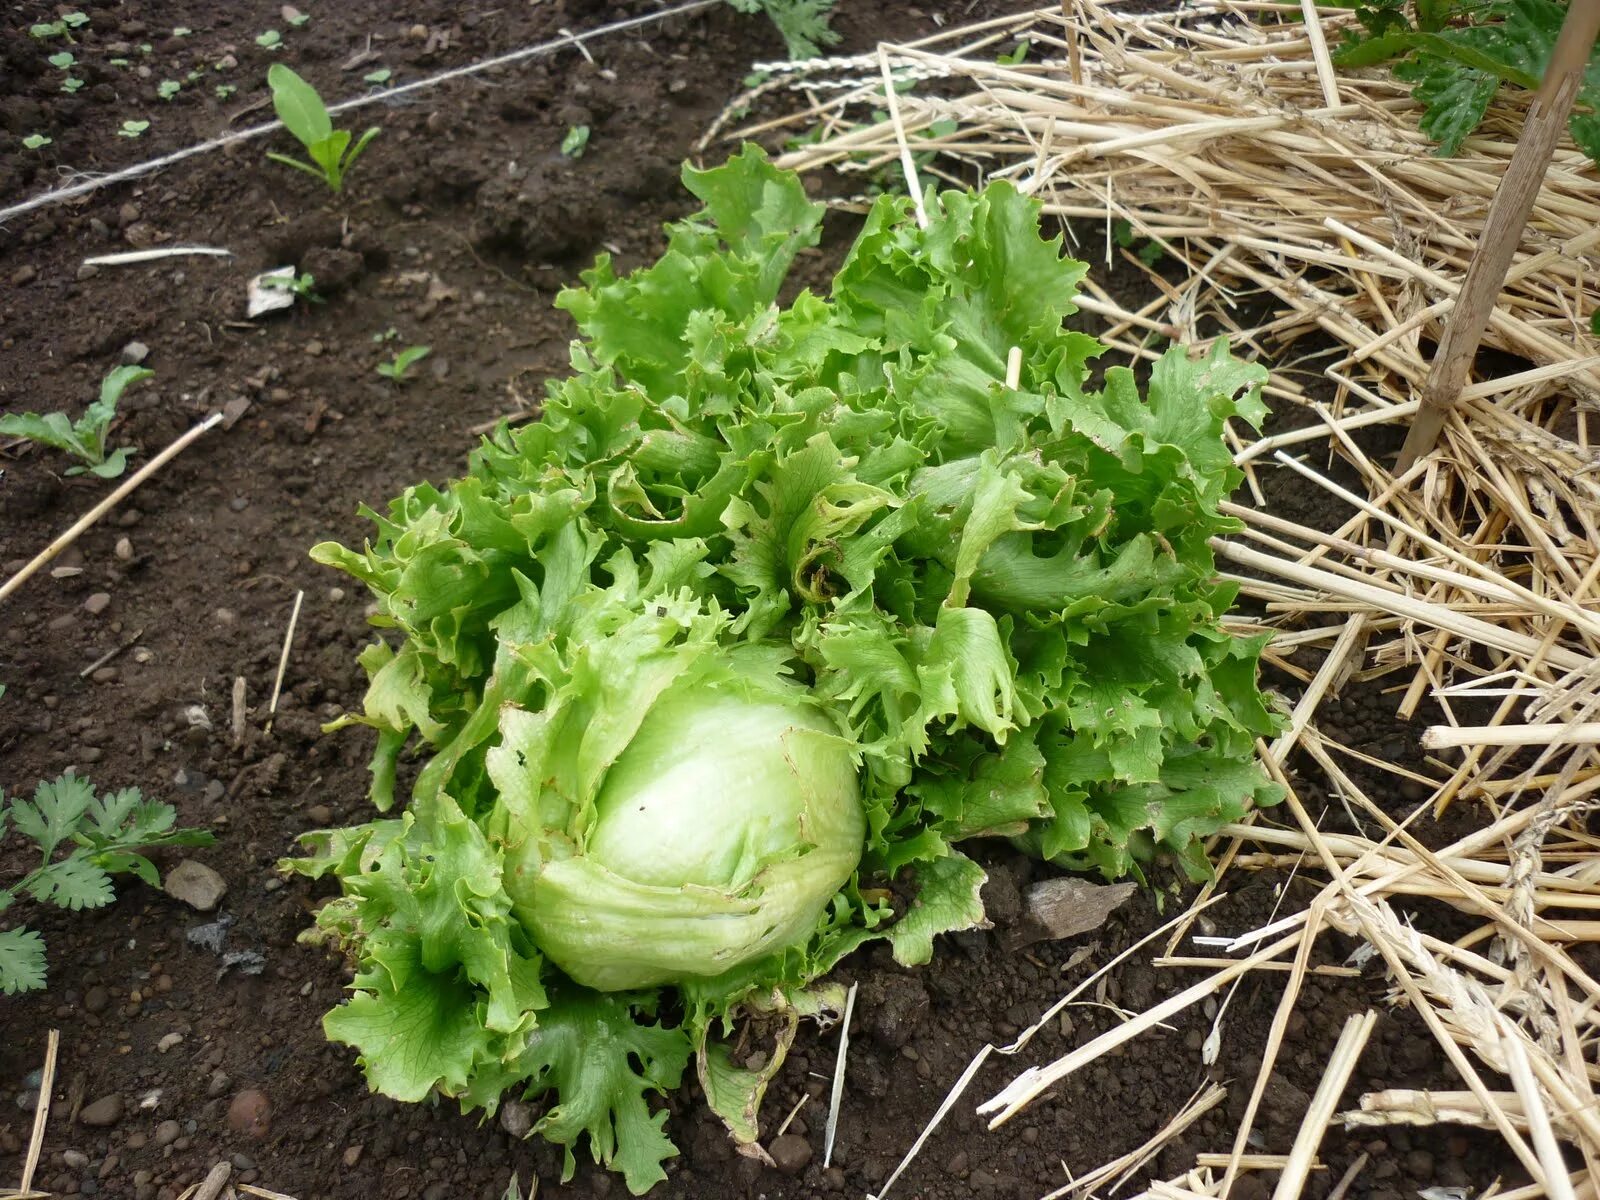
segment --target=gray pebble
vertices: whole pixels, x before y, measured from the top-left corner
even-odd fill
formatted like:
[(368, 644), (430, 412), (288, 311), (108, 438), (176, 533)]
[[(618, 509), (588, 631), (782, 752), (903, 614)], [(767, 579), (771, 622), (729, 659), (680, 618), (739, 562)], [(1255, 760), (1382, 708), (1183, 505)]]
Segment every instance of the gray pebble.
[(182, 1129), (178, 1121), (169, 1119), (160, 1123), (155, 1129), (152, 1140), (154, 1145), (158, 1148), (166, 1147), (176, 1141), (182, 1135)]
[(79, 1111), (78, 1121), (86, 1127), (99, 1128), (114, 1126), (124, 1115), (124, 1102), (120, 1093), (113, 1093), (88, 1104)]
[(164, 889), (168, 894), (199, 911), (206, 912), (214, 910), (227, 891), (227, 883), (213, 868), (186, 858), (169, 872), (164, 882)]
[(70, 1168), (80, 1170), (87, 1166), (89, 1162), (88, 1156), (82, 1152), (74, 1149), (70, 1149), (63, 1152), (63, 1163)]
[(125, 345), (121, 352), (121, 362), (125, 365), (138, 365), (143, 363), (149, 355), (149, 347), (140, 341), (134, 340)]
[(791, 1133), (787, 1133), (775, 1139), (769, 1148), (769, 1152), (777, 1168), (783, 1173), (792, 1175), (800, 1173), (810, 1163), (812, 1156), (812, 1149), (808, 1140)]
[(502, 1129), (512, 1137), (520, 1139), (527, 1137), (532, 1128), (533, 1118), (531, 1107), (526, 1103), (519, 1101), (508, 1101), (501, 1106), (499, 1114), (499, 1122)]

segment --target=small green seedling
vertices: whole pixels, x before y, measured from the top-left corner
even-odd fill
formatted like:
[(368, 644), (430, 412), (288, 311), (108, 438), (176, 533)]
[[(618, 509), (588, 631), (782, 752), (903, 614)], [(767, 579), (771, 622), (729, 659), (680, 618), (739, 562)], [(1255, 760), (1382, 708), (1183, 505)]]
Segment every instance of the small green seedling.
[(69, 94), (75, 93), (82, 88), (86, 85), (83, 80), (72, 76), (68, 76), (63, 79), (60, 90)]
[(291, 293), (298, 298), (309, 303), (323, 303), (323, 298), (314, 292), (315, 280), (311, 273), (301, 273), (297, 275), (278, 277), (267, 277), (262, 280), (264, 286)]
[(368, 128), (352, 146), (349, 130), (334, 130), (324, 102), (314, 88), (289, 67), (275, 63), (268, 71), (268, 82), (273, 94), (274, 109), (286, 128), (302, 145), (311, 159), (311, 163), (269, 151), (268, 158), (321, 178), (335, 194), (341, 192), (345, 176), (380, 129), (376, 126)]
[(391, 325), (384, 330), (373, 334), (371, 340), (377, 344), (381, 344), (398, 340), (399, 336), (398, 330)]
[(182, 90), (182, 85), (178, 80), (166, 79), (158, 83), (157, 94), (161, 99), (169, 102)]
[(138, 120), (128, 119), (123, 121), (116, 135), (131, 138), (138, 138), (149, 129), (151, 123), (147, 120)]
[(576, 159), (584, 153), (590, 138), (590, 127), (586, 125), (578, 125), (569, 128), (561, 143), (560, 152), (564, 157)]
[(83, 464), (67, 469), (66, 475), (91, 474), (104, 479), (116, 478), (124, 472), (131, 448), (121, 447), (107, 454), (105, 440), (121, 397), (128, 387), (152, 376), (155, 372), (135, 366), (120, 366), (108, 373), (102, 382), (98, 399), (89, 405), (77, 423), (58, 411), (43, 415), (29, 413), (0, 416), (0, 436), (19, 436), (66, 452), (81, 460)]
[(74, 54), (69, 51), (63, 51), (49, 56), (47, 60), (50, 65), (64, 71), (70, 69), (77, 61)]
[[(136, 787), (96, 795), (90, 782), (69, 773), (37, 786), (32, 801), (0, 797), (0, 838), (8, 826), (35, 844), (40, 854), (40, 864), (11, 886), (0, 888), (0, 912), (23, 896), (74, 912), (110, 904), (115, 896), (111, 875), (133, 874), (152, 887), (161, 884), (158, 869), (138, 851), (160, 846), (207, 846), (214, 840), (207, 830), (176, 828), (176, 812), (169, 804), (144, 800)], [(0, 993), (7, 995), (44, 988), (46, 981), (45, 947), (39, 932), (19, 926), (0, 931)], [(65, 856), (56, 857), (59, 848), (66, 848)]]
[(42, 134), (34, 133), (23, 138), (22, 143), (26, 149), (35, 151), (52, 144), (53, 139)]
[(1153, 266), (1164, 257), (1165, 251), (1159, 242), (1152, 240), (1141, 241), (1136, 235), (1130, 222), (1125, 219), (1118, 219), (1113, 226), (1113, 236), (1118, 245), (1126, 249), (1133, 249), (1136, 256), (1147, 267)]
[(254, 39), (256, 44), (260, 47), (271, 51), (275, 51), (281, 48), (282, 42), (281, 34), (276, 29), (268, 29)]
[(1025, 38), (1019, 41), (1014, 50), (1009, 53), (997, 56), (996, 61), (997, 65), (1008, 66), (1014, 66), (1022, 64), (1026, 59), (1031, 49), (1031, 41)]
[(190, 27), (184, 26), (175, 26), (172, 30), (171, 36), (175, 38), (184, 38), (192, 35), (193, 31)]
[(383, 67), (369, 72), (363, 76), (363, 80), (368, 83), (380, 86), (389, 82), (393, 74), (391, 68)]
[(375, 369), (377, 373), (396, 383), (403, 383), (406, 379), (410, 368), (431, 353), (431, 347), (424, 345), (415, 345), (407, 347), (395, 354), (389, 362), (378, 364)]
[(237, 85), (229, 84), (220, 84), (215, 86), (215, 93), (218, 99), (225, 100), (233, 96), (237, 91)]
[(291, 27), (300, 28), (307, 24), (310, 19), (310, 15), (286, 5), (282, 10), (282, 14), (285, 20)]
[(30, 28), (30, 35), (36, 39), (44, 40), (56, 37), (65, 37), (69, 42), (74, 40), (71, 35), (71, 31), (81, 28), (89, 23), (90, 18), (82, 12), (74, 11), (63, 15), (57, 20), (53, 22), (33, 24)]

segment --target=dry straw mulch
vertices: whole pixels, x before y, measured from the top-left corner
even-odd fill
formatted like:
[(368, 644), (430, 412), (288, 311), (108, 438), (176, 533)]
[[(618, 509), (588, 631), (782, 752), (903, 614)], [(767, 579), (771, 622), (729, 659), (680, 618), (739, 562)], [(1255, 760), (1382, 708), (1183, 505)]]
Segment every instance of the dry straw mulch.
[[(1497, 1130), (1532, 1182), (1502, 1197), (1600, 1197), (1600, 1108), (1594, 1092), (1599, 988), (1571, 949), (1600, 939), (1600, 844), (1585, 820), (1600, 792), (1600, 612), (1600, 464), (1588, 428), (1600, 391), (1600, 347), (1587, 331), (1600, 261), (1600, 173), (1566, 140), (1558, 148), (1485, 339), (1485, 354), (1437, 449), (1398, 478), (1351, 435), (1366, 426), (1407, 424), (1528, 107), (1528, 95), (1504, 93), (1457, 159), (1440, 159), (1417, 127), (1419, 109), (1387, 72), (1335, 73), (1329, 54), (1350, 14), (1295, 5), (1201, 3), (1174, 14), (1134, 15), (1087, 0), (1072, 0), (855, 58), (780, 65), (722, 119), (713, 136), (805, 136), (781, 161), (800, 170), (829, 166), (893, 185), (1010, 180), (1118, 254), (1116, 228), (1155, 242), (1184, 269), (1150, 273), (1160, 295), (1135, 312), (1092, 286), (1082, 307), (1104, 319), (1117, 349), (1150, 358), (1153, 336), (1204, 346), (1219, 335), (1274, 367), (1269, 396), (1291, 430), (1259, 438), (1239, 429), (1234, 449), (1257, 503), (1231, 506), (1245, 532), (1217, 547), (1277, 635), (1272, 656), (1306, 685), (1287, 732), (1261, 753), (1290, 792), (1286, 805), (1218, 838), (1221, 890), (1233, 870), (1286, 865), (1320, 882), (1313, 902), (1263, 929), (1196, 940), (1193, 910), (1171, 928), (1162, 962), (1210, 969), (1203, 980), (1052, 1064), (1028, 1069), (979, 1109), (997, 1125), (1105, 1051), (1258, 969), (1288, 973), (1261, 1070), (1233, 1145), (1145, 1193), (1165, 1198), (1222, 1196), (1242, 1171), (1277, 1171), (1276, 1197), (1298, 1196), (1328, 1124), (1451, 1123)], [(1307, 974), (1351, 972), (1316, 950), (1326, 929), (1358, 937), (1399, 1003), (1417, 1010), (1461, 1080), (1461, 1091), (1379, 1091), (1337, 1111), (1373, 1019), (1351, 1018), (1291, 1154), (1251, 1154), (1248, 1139), (1283, 1035)], [(1401, 716), (1430, 715), (1424, 772), (1366, 760), (1426, 788), (1430, 796), (1401, 821), (1350, 778), (1357, 754), (1319, 731), (1317, 710), (1352, 681), (1385, 680)], [(1267, 512), (1258, 472), (1293, 471), (1339, 498), (1350, 516), (1337, 530), (1310, 529)], [(1201, 1091), (1150, 1145), (1060, 1189), (1076, 1197), (1129, 1175), (1220, 1096)], [(1473, 917), (1472, 933), (1446, 940), (1408, 916), (1425, 896)], [(1430, 819), (1452, 803), (1474, 805), (1475, 832), (1442, 847)], [(1325, 834), (1301, 793), (1333, 796), (1360, 834)], [(1032, 48), (1021, 64), (994, 61), (1022, 37)], [(1331, 456), (1355, 488), (1328, 478)], [(1333, 1192), (1356, 1187), (1360, 1159)]]

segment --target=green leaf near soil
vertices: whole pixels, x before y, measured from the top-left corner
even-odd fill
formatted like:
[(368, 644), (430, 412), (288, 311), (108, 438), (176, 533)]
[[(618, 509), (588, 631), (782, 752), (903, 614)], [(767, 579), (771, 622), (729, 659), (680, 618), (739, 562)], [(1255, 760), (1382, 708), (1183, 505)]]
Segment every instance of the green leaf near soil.
[[(1363, 31), (1348, 35), (1333, 59), (1342, 68), (1360, 68), (1392, 62), (1395, 76), (1413, 85), (1413, 96), (1424, 108), (1419, 127), (1439, 144), (1441, 155), (1455, 155), (1482, 120), (1502, 84), (1531, 89), (1539, 87), (1567, 11), (1565, 0), (1440, 0), (1418, 5), (1414, 16), (1400, 0), (1377, 0), (1356, 7)], [(1575, 143), (1592, 159), (1600, 158), (1600, 53), (1598, 46), (1590, 60), (1569, 125)]]
[(825, 296), (802, 291), (780, 304), (795, 257), (819, 241), (822, 212), (798, 182), (750, 148), (723, 167), (683, 174), (704, 210), (671, 226), (656, 264), (620, 277), (605, 256), (556, 302), (578, 323), (571, 377), (551, 382), (540, 421), (487, 438), (459, 481), (414, 486), (388, 506), (362, 550), (324, 543), (313, 556), (366, 582), (391, 641), (361, 655), (371, 683), (363, 711), (342, 721), (374, 728), (373, 803), (394, 808), (402, 754), (423, 760), (400, 817), (310, 835), (288, 869), (341, 882), (312, 936), (344, 946), (358, 966), (352, 1000), (327, 1016), (328, 1035), (356, 1046), (373, 1087), (409, 1101), (435, 1092), (492, 1112), (505, 1093), (548, 1100), (540, 1134), (622, 1172), (634, 1192), (651, 1186), (674, 1150), (649, 1099), (676, 1086), (689, 1058), (737, 1140), (753, 1140), (764, 1073), (727, 1058), (725, 1035), (743, 1017), (771, 1031), (780, 1054), (795, 1020), (829, 1011), (822, 976), (867, 940), (887, 939), (901, 964), (927, 962), (941, 933), (980, 924), (983, 871), (961, 848), (968, 838), (1005, 837), (1061, 865), (1115, 876), (1148, 871), (1157, 857), (1203, 875), (1202, 838), (1277, 794), (1254, 761), (1255, 741), (1281, 724), (1255, 684), (1261, 643), (1221, 628), (1236, 591), (1218, 579), (1209, 539), (1237, 528), (1217, 507), (1240, 479), (1222, 435), (1226, 421), (1261, 422), (1263, 370), (1227, 353), (1168, 350), (1140, 380), (1124, 365), (1091, 377), (1099, 342), (1063, 328), (1085, 269), (1040, 235), (1037, 206), (1007, 185), (928, 196), (925, 230), (905, 196), (880, 197)]

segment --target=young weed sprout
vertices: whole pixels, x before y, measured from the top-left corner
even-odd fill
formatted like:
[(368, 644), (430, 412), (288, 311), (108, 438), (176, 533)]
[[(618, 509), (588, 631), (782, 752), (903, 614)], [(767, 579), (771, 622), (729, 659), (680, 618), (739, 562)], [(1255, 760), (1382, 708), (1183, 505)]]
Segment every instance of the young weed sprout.
[(378, 364), (375, 368), (377, 373), (398, 384), (406, 381), (411, 367), (431, 353), (431, 347), (426, 345), (411, 345), (396, 353), (390, 361)]
[(349, 130), (335, 130), (325, 105), (317, 91), (293, 70), (281, 64), (275, 64), (268, 70), (268, 82), (272, 92), (275, 111), (284, 125), (306, 150), (311, 163), (273, 152), (268, 153), (268, 158), (305, 172), (324, 181), (333, 192), (341, 193), (345, 176), (380, 129), (376, 126), (370, 127), (352, 144)]
[(0, 436), (18, 436), (65, 452), (81, 460), (81, 464), (65, 471), (68, 476), (87, 473), (103, 479), (116, 478), (124, 472), (132, 448), (120, 447), (108, 454), (106, 450), (106, 436), (122, 395), (128, 387), (152, 376), (154, 371), (134, 366), (122, 366), (114, 369), (103, 378), (98, 399), (89, 405), (82, 418), (74, 422), (62, 412), (9, 414), (0, 417)]

